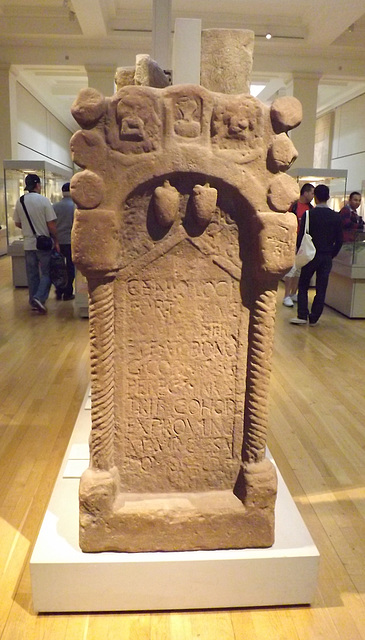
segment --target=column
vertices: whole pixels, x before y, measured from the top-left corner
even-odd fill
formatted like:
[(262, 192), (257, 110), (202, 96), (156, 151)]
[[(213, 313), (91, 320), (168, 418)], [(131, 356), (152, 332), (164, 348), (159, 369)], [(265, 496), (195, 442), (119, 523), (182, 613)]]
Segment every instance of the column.
[(152, 57), (163, 70), (171, 70), (171, 0), (153, 0), (152, 40)]
[[(1, 173), (4, 159), (16, 159), (16, 139), (13, 141), (12, 130), (16, 124), (16, 103), (12, 100), (11, 89), (12, 85), (10, 75), (10, 65), (0, 63), (0, 119), (1, 141), (0, 151)], [(14, 143), (15, 148), (12, 147)]]
[[(16, 99), (16, 80), (14, 75), (10, 71), (10, 65), (0, 63), (0, 128), (1, 134), (0, 157), (0, 255), (7, 254), (7, 244), (6, 221), (3, 170), (3, 160), (17, 159), (17, 122)], [(22, 284), (26, 283), (25, 266), (23, 265), (24, 273), (21, 274)], [(18, 264), (22, 259), (20, 256), (15, 258)]]
[(316, 122), (317, 102), (318, 86), (321, 75), (320, 73), (300, 72), (293, 72), (293, 78), (288, 93), (299, 99), (302, 104), (303, 110), (303, 119), (301, 125), (290, 132), (290, 136), (299, 154), (296, 164), (298, 167), (309, 168), (313, 167), (314, 157), (315, 135)]
[(201, 19), (188, 19), (178, 18), (175, 22), (175, 26), (173, 44), (173, 49), (172, 78), (173, 84), (184, 84), (182, 83), (200, 84), (201, 39)]
[(88, 86), (92, 88), (96, 89), (101, 92), (105, 97), (110, 96), (114, 94), (115, 90), (115, 83), (114, 79), (116, 70), (116, 67), (108, 65), (85, 65), (86, 70), (88, 78)]

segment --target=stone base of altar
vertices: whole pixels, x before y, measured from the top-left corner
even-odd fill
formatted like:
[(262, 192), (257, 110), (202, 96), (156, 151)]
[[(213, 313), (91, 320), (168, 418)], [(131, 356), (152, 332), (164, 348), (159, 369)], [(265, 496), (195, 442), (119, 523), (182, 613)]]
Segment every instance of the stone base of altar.
[(207, 551), (124, 553), (119, 552), (83, 553), (79, 547), (79, 508), (78, 495), (80, 476), (88, 465), (88, 437), (91, 423), (90, 400), (88, 395), (81, 410), (34, 549), (30, 563), (34, 609), (38, 612), (59, 612), (206, 609), (304, 604), (312, 602), (317, 582), (319, 553), (279, 473), (275, 525), (275, 544), (268, 549), (238, 549)]

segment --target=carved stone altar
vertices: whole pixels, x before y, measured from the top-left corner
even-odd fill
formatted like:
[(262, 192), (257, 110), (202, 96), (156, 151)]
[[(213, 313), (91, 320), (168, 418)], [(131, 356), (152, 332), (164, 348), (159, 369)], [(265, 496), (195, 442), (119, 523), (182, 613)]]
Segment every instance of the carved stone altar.
[(268, 392), (278, 279), (292, 265), (296, 233), (295, 217), (286, 210), (298, 195), (296, 181), (284, 173), (297, 154), (286, 132), (301, 122), (301, 106), (295, 98), (279, 98), (270, 109), (251, 96), (213, 93), (200, 86), (183, 85), (160, 89), (132, 86), (122, 88), (110, 99), (89, 88), (82, 91), (73, 105), (73, 115), (82, 128), (70, 141), (74, 160), (84, 170), (73, 177), (70, 191), (78, 207), (73, 232), (73, 260), (89, 281), (92, 399), (91, 462), (80, 483), (80, 545), (83, 551), (141, 551), (267, 547), (274, 542), (275, 468), (265, 456), (268, 407)]

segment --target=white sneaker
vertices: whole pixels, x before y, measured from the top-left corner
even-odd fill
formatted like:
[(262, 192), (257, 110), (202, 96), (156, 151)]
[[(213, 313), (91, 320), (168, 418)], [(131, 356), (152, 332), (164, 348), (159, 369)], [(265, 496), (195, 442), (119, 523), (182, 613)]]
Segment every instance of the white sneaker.
[(297, 294), (293, 294), (292, 296), (291, 294), (291, 298), (294, 303), (296, 303), (298, 299)]
[(293, 307), (294, 305), (291, 297), (289, 296), (285, 296), (283, 300), (283, 305), (287, 307)]
[(295, 317), (295, 318), (290, 319), (290, 323), (292, 324), (301, 325), (306, 325), (307, 323), (307, 321), (303, 319)]
[(44, 314), (48, 313), (47, 312), (47, 309), (43, 303), (38, 299), (37, 298), (33, 298), (32, 303), (32, 308), (37, 309), (39, 313)]

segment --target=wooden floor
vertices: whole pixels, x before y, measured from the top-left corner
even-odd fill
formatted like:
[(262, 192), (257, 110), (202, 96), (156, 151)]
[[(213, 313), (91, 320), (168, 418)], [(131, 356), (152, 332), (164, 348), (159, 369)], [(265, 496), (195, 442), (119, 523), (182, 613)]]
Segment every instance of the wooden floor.
[(9, 257), (0, 258), (0, 621), (0, 640), (303, 640), (365, 640), (365, 320), (350, 320), (327, 308), (317, 327), (292, 326), (287, 323), (293, 312), (282, 306), (282, 288), (280, 284), (271, 392), (269, 446), (321, 554), (319, 584), (312, 607), (287, 607), (249, 610), (126, 614), (36, 615), (32, 611), (29, 568), (29, 559), (89, 378), (87, 321), (74, 317), (72, 303), (50, 300), (48, 317), (33, 315), (27, 306), (27, 290), (12, 289)]

